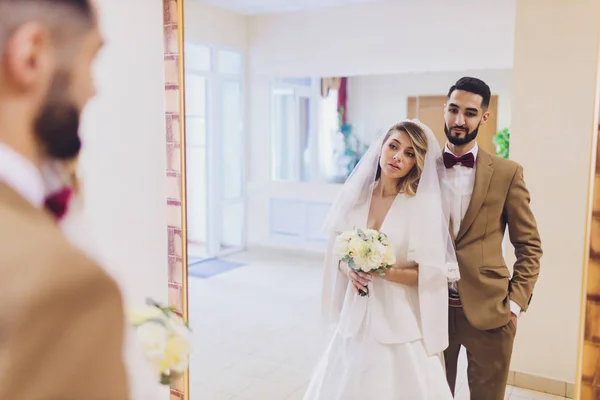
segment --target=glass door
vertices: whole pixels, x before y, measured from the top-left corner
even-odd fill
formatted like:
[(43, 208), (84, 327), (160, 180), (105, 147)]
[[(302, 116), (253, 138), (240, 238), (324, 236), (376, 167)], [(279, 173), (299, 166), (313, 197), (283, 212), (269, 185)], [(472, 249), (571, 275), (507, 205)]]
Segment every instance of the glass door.
[(220, 120), (221, 124), (219, 165), (220, 185), (220, 244), (219, 253), (223, 254), (241, 250), (244, 245), (245, 198), (244, 183), (245, 142), (243, 135), (243, 119), (244, 113), (243, 109), (242, 86), (240, 81), (232, 80), (223, 80), (220, 85), (221, 113)]
[(187, 186), (188, 198), (188, 248), (190, 264), (206, 259), (215, 258), (243, 250), (245, 246), (245, 196), (244, 183), (245, 157), (244, 114), (242, 53), (205, 46), (195, 46), (207, 48), (211, 54), (201, 59), (207, 67), (205, 71), (193, 71), (193, 66), (186, 60), (186, 69), (191, 72), (186, 75)]
[(208, 257), (207, 244), (208, 231), (206, 222), (208, 213), (207, 195), (208, 191), (207, 182), (207, 124), (207, 78), (194, 74), (186, 74), (186, 81), (186, 175), (187, 199), (188, 257), (191, 263)]

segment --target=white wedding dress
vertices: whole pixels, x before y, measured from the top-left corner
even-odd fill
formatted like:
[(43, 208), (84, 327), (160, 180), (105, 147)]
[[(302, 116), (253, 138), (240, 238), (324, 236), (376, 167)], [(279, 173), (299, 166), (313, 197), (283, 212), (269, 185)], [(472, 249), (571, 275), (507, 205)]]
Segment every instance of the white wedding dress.
[[(130, 395), (130, 400), (162, 400), (168, 396), (168, 389), (160, 385), (157, 377), (146, 360), (141, 347), (135, 335), (134, 328), (125, 320), (125, 329), (123, 355), (123, 359), (127, 370)], [(124, 284), (120, 281), (118, 272), (107, 267), (102, 261), (102, 257), (93, 239), (83, 211), (83, 203), (81, 197), (75, 196), (70, 203), (69, 210), (60, 223), (61, 228), (66, 237), (76, 246), (86, 253), (89, 257), (96, 259), (109, 275), (113, 277), (123, 291)]]
[[(369, 297), (362, 297), (355, 294), (355, 289), (345, 276), (335, 268), (334, 289), (343, 303), (338, 305), (341, 310), (336, 329), (328, 346), (315, 369), (303, 400), (440, 400), (453, 399), (446, 378), (441, 355), (428, 355), (424, 344), (421, 326), (420, 304), (419, 293), (426, 293), (428, 289), (421, 286), (421, 277), (419, 287), (412, 287), (387, 281), (375, 275), (369, 285)], [(397, 260), (407, 260), (409, 255), (409, 218), (418, 199), (399, 194), (396, 198), (380, 229), (386, 234), (395, 248)], [(349, 220), (354, 227), (365, 227), (368, 216), (368, 201), (352, 209)], [(432, 318), (433, 323), (437, 317), (446, 319), (440, 323), (439, 330), (447, 326), (447, 313)], [(326, 262), (337, 265), (338, 261), (333, 258)], [(447, 287), (442, 279), (442, 296)], [(439, 280), (434, 289), (439, 297)]]

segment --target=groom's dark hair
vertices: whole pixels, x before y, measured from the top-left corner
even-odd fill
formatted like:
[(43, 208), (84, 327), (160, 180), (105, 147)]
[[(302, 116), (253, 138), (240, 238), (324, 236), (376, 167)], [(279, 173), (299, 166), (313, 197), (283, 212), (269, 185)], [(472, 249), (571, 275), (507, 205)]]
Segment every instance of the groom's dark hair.
[(2, 53), (4, 46), (9, 38), (19, 26), (31, 21), (36, 21), (44, 23), (51, 31), (55, 39), (59, 42), (63, 41), (72, 35), (72, 31), (65, 30), (65, 28), (80, 27), (84, 28), (91, 27), (94, 22), (94, 12), (90, 0), (0, 0), (0, 53)]
[(481, 106), (484, 111), (488, 109), (490, 101), (491, 96), (491, 92), (489, 86), (483, 81), (477, 78), (471, 77), (462, 77), (450, 88), (447, 97), (448, 99), (455, 90), (460, 90), (482, 96), (482, 102)]
[(13, 6), (28, 5), (30, 4), (38, 8), (49, 7), (62, 7), (62, 6), (70, 8), (82, 14), (82, 15), (91, 16), (92, 10), (90, 0), (0, 0), (0, 3)]

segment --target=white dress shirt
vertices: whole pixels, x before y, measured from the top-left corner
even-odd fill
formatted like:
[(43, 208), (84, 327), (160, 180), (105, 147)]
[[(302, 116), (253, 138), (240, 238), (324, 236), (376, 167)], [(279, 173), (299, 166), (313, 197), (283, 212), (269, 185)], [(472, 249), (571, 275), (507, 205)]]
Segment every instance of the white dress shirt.
[(5, 144), (0, 143), (0, 180), (10, 187), (26, 200), (39, 209), (43, 206), (45, 197), (45, 185), (40, 170), (29, 160)]
[[(445, 192), (444, 199), (448, 204), (450, 212), (450, 222), (454, 238), (458, 235), (462, 221), (470, 203), (474, 186), (476, 173), (476, 165), (472, 168), (465, 167), (458, 162), (456, 165), (448, 169), (446, 173), (447, 178), (444, 182), (443, 188)], [(477, 143), (474, 148), (469, 153), (473, 154), (475, 160), (477, 159), (478, 149)], [(453, 154), (446, 145), (444, 151)]]
[[(476, 176), (476, 162), (473, 168), (469, 168), (458, 163), (451, 168), (447, 169), (447, 178), (443, 182), (444, 200), (450, 212), (450, 222), (454, 238), (458, 235), (462, 221), (465, 215), (471, 200)], [(521, 311), (521, 307), (511, 300), (510, 305), (511, 312), (518, 316)], [(472, 153), (476, 161), (477, 158), (479, 145), (475, 144), (474, 148), (468, 153)], [(447, 144), (443, 151), (456, 155), (451, 152)]]

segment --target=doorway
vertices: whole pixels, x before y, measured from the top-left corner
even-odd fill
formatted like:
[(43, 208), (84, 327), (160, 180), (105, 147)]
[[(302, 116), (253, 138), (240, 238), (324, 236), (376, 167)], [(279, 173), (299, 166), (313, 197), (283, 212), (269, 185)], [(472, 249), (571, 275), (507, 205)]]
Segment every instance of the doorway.
[(211, 46), (186, 43), (185, 63), (186, 101), (186, 154), (188, 250), (188, 267), (206, 260), (225, 256), (243, 250), (245, 246), (245, 210), (244, 169), (245, 161), (243, 81), (243, 53)]

